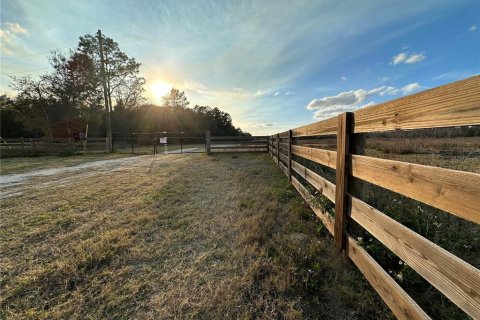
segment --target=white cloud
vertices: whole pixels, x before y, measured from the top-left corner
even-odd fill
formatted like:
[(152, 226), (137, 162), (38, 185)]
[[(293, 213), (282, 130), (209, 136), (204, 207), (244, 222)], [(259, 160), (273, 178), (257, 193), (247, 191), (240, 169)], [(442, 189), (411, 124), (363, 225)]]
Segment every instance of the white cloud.
[(315, 110), (314, 117), (318, 119), (324, 119), (329, 118), (343, 112), (353, 111), (368, 106), (376, 104), (372, 101), (365, 104), (364, 102), (369, 98), (375, 96), (396, 95), (401, 93), (405, 95), (424, 89), (419, 83), (411, 83), (401, 88), (397, 88), (392, 86), (382, 86), (368, 90), (362, 89), (354, 90), (343, 92), (335, 96), (329, 96), (317, 99), (313, 99), (305, 108), (309, 110)]
[(382, 77), (377, 79), (380, 81), (385, 82), (387, 82), (389, 79), (389, 77)]
[(405, 60), (406, 65), (407, 64), (411, 64), (416, 63), (423, 61), (426, 57), (424, 53), (415, 53), (411, 55)]
[(286, 94), (284, 95), (288, 96), (294, 94), (294, 92), (288, 91), (284, 93)]
[(401, 90), (404, 96), (405, 95), (410, 94), (421, 90), (424, 89), (424, 88), (417, 83), (411, 83), (401, 88)]
[(275, 124), (271, 123), (258, 123), (254, 126), (256, 127), (260, 127), (264, 128), (271, 127)]
[(341, 77), (341, 81), (345, 82), (347, 79), (347, 77), (343, 76)]
[(267, 90), (257, 90), (254, 94), (253, 96), (256, 97), (260, 97), (265, 95), (269, 93), (269, 91)]
[(242, 92), (245, 90), (243, 88), (239, 87), (233, 87), (232, 90), (238, 92)]
[(472, 25), (471, 27), (470, 25), (469, 31), (472, 32), (476, 31), (477, 30), (477, 26), (476, 25)]
[(392, 86), (386, 86), (379, 94), (380, 96), (391, 95), (395, 95), (399, 93), (399, 89), (396, 88)]
[(305, 107), (309, 110), (325, 108), (340, 107), (350, 106), (355, 105), (362, 102), (367, 98), (368, 94), (366, 90), (360, 89), (358, 90), (353, 90), (341, 93), (335, 96), (326, 97), (319, 99), (314, 99)]
[(279, 93), (281, 92), (277, 91), (272, 95), (277, 96), (281, 94)]
[(420, 62), (426, 59), (426, 56), (424, 52), (418, 53), (412, 52), (414, 53), (409, 54), (408, 52), (402, 52), (397, 55), (393, 56), (391, 62), (388, 64), (392, 65), (395, 65), (403, 63), (406, 64), (411, 64)]
[(18, 23), (14, 23), (6, 22), (0, 30), (1, 53), (3, 54), (10, 55), (14, 53), (22, 53), (23, 55), (27, 51), (20, 45), (19, 40), (19, 34), (28, 34), (28, 30), (24, 28)]
[(396, 65), (403, 62), (407, 59), (407, 53), (399, 53), (399, 54), (393, 57), (392, 58), (392, 62), (391, 60), (390, 65)]

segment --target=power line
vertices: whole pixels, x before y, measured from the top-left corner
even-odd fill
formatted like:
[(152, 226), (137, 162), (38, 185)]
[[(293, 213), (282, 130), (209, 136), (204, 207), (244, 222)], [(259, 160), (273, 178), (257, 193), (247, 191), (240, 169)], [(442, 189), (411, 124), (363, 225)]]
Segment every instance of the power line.
[(7, 75), (23, 74), (35, 72), (44, 70), (51, 69), (51, 66), (47, 67), (46, 67), (38, 69), (24, 71), (14, 72), (0, 73), (2, 75)]
[(12, 57), (1, 57), (0, 59), (3, 60), (17, 59), (22, 58), (26, 58), (41, 55), (48, 53), (49, 53), (54, 50), (58, 50), (63, 49), (69, 47), (74, 44), (76, 44), (76, 42), (72, 42), (74, 43), (69, 43), (69, 44), (62, 47), (54, 48), (47, 51), (45, 51), (33, 54), (20, 56)]

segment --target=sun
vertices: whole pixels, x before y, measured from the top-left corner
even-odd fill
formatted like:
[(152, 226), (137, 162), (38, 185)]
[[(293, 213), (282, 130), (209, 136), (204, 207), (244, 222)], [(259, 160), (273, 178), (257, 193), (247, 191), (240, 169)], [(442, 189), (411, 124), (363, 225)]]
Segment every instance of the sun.
[(161, 102), (161, 98), (167, 94), (171, 89), (173, 87), (169, 84), (161, 81), (155, 81), (151, 86), (151, 90), (152, 94), (155, 99), (157, 103)]

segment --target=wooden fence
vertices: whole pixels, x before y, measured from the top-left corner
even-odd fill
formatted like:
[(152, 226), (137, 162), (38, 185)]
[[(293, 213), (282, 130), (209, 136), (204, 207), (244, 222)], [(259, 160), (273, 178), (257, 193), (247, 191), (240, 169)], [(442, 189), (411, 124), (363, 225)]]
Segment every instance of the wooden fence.
[(268, 148), (269, 136), (210, 136), (209, 130), (206, 133), (206, 148), (207, 154), (214, 152), (267, 152)]
[(57, 154), (65, 152), (103, 152), (107, 151), (106, 146), (106, 138), (90, 138), (87, 140), (77, 140), (66, 138), (53, 138), (49, 139), (41, 138), (17, 138), (15, 139), (4, 139), (0, 145), (0, 153), (2, 157), (7, 156), (19, 156), (35, 154)]
[[(480, 224), (480, 174), (365, 156), (361, 154), (364, 147), (364, 134), (370, 132), (428, 128), (480, 125), (480, 75), (470, 78), (409, 96), (362, 109), (274, 135), (269, 137), (269, 151), (274, 160), (333, 236), (337, 247), (351, 259), (399, 319), (429, 319), (429, 317), (417, 304), (372, 257), (369, 253), (346, 232), (346, 225), (351, 219), (360, 225), (470, 316), (480, 320), (480, 271), (466, 262), (359, 199), (351, 195), (352, 176), (440, 209), (461, 218)], [(292, 156), (309, 160), (336, 170), (336, 185), (293, 159)], [(297, 177), (305, 181), (335, 204), (335, 217), (317, 204), (309, 190)], [(321, 144), (314, 137), (336, 136), (336, 151), (318, 148)]]

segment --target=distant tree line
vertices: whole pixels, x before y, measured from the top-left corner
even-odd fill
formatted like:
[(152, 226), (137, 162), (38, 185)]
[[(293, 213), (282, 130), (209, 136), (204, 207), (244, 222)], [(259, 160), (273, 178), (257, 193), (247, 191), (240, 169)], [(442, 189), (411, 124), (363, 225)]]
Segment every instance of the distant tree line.
[(12, 87), (17, 93), (15, 97), (10, 97), (5, 94), (0, 96), (1, 138), (26, 137), (72, 137), (74, 132), (84, 132), (88, 123), (90, 137), (106, 137), (106, 114), (110, 111), (113, 132), (142, 132), (169, 131), (202, 132), (208, 129), (215, 135), (247, 135), (241, 129), (234, 126), (230, 115), (217, 108), (206, 106), (198, 106), (190, 107), (184, 92), (174, 88), (163, 98), (161, 105), (155, 105), (147, 102), (143, 95), (146, 81), (140, 74), (139, 69), (141, 64), (121, 51), (117, 43), (110, 38), (102, 36), (107, 94), (103, 92), (101, 73), (98, 37), (90, 35), (81, 36), (77, 48), (65, 55), (57, 51), (51, 53), (49, 60), (53, 70), (35, 79), (28, 77), (12, 77)]

